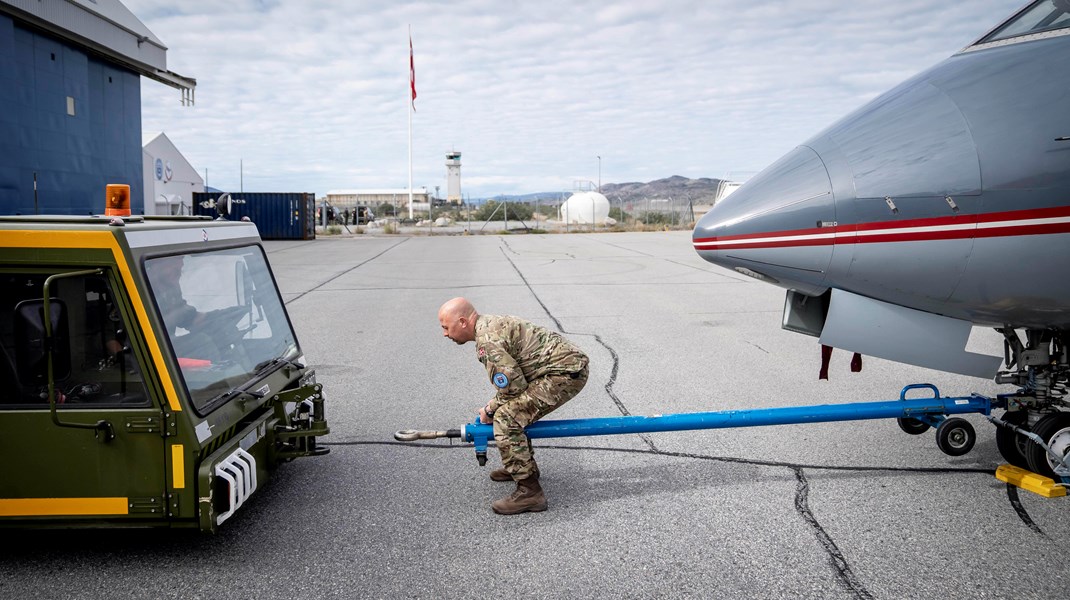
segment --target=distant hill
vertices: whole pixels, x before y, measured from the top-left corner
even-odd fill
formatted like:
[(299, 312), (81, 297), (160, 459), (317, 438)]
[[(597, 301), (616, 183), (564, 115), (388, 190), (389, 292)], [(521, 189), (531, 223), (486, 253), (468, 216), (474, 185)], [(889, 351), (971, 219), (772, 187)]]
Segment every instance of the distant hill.
[[(632, 203), (650, 199), (666, 199), (671, 198), (677, 201), (686, 201), (689, 197), (694, 204), (713, 204), (721, 180), (716, 178), (704, 178), (692, 179), (681, 176), (672, 176), (645, 183), (637, 182), (618, 183), (607, 183), (602, 185), (602, 193), (612, 202), (617, 202), (618, 198), (626, 203)], [(554, 191), (519, 195), (507, 195), (475, 200), (476, 204), (489, 199), (517, 202), (533, 202), (537, 200), (552, 202), (558, 202), (569, 197), (569, 192)]]
[(695, 204), (713, 204), (721, 180), (716, 178), (704, 178), (692, 179), (680, 176), (673, 176), (666, 178), (645, 183), (634, 182), (615, 184), (602, 184), (602, 193), (611, 200), (619, 198), (625, 202), (636, 202), (647, 199), (665, 199), (672, 198), (677, 201), (683, 201), (689, 198)]

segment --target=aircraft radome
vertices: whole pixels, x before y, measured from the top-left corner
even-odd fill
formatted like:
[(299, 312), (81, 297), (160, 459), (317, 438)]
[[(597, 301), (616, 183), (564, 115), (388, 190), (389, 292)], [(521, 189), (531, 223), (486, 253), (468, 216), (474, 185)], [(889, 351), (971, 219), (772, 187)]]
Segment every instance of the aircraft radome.
[[(693, 247), (706, 260), (787, 289), (783, 327), (819, 337), (823, 345), (941, 370), (987, 378), (1019, 388), (1009, 396), (1004, 421), (1039, 435), (1055, 454), (1070, 457), (1070, 405), (1065, 401), (1070, 374), (1070, 109), (1070, 0), (1042, 0), (1030, 4), (951, 57), (893, 88), (795, 148), (712, 208), (695, 226)], [(996, 444), (1008, 462), (1050, 476), (1058, 464), (1045, 448), (1012, 429), (998, 427)], [(994, 327), (1005, 336), (1005, 356), (986, 356), (965, 351), (973, 326)]]

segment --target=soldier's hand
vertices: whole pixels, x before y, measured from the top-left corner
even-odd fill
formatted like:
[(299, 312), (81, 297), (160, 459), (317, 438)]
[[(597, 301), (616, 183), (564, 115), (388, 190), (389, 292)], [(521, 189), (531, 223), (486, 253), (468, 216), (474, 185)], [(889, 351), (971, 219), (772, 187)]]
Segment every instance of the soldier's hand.
[(480, 422), (484, 424), (489, 424), (493, 422), (491, 418), (486, 411), (486, 406), (480, 408), (479, 412)]

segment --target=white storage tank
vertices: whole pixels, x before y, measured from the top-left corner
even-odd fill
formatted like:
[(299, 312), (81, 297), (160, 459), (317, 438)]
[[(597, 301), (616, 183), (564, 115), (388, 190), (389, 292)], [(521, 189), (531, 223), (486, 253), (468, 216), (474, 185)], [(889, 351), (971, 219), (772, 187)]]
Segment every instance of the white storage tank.
[(573, 194), (559, 207), (559, 219), (563, 222), (574, 224), (606, 224), (609, 217), (609, 211), (610, 207), (608, 199), (599, 192), (590, 191)]

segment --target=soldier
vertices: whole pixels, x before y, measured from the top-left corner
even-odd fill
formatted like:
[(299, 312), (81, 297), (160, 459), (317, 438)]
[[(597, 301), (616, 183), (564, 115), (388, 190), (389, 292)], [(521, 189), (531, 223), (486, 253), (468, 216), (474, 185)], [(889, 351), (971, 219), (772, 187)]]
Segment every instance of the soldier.
[(500, 514), (544, 511), (547, 507), (544, 493), (539, 483), (539, 469), (533, 458), (533, 450), (524, 428), (557, 408), (575, 396), (585, 385), (588, 375), (588, 357), (578, 348), (556, 332), (512, 316), (479, 315), (473, 305), (465, 298), (454, 298), (441, 306), (438, 315), (444, 335), (459, 344), (475, 341), (477, 358), (486, 367), (490, 381), (497, 390), (495, 396), (479, 411), (480, 421), (487, 424), (493, 422), (494, 437), (504, 466), (489, 473), (493, 481), (516, 481), (517, 487), (511, 495), (493, 502), (492, 509)]

